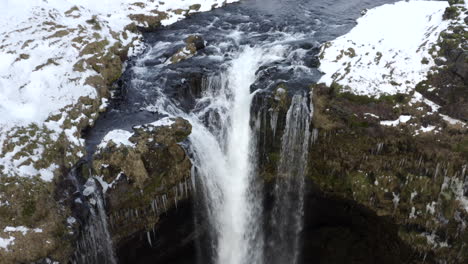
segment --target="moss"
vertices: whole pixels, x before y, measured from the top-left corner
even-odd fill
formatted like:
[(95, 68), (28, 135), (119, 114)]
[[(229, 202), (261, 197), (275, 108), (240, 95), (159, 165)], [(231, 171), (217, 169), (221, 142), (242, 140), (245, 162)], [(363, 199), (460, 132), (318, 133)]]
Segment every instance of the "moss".
[(194, 4), (188, 7), (190, 8), (188, 9), (198, 11), (201, 7), (201, 5), (199, 4)]
[(30, 55), (28, 54), (20, 54), (19, 57), (21, 60), (25, 60), (30, 58)]
[(331, 42), (326, 42), (322, 47), (321, 51), (319, 55), (319, 59), (322, 60), (324, 59), (325, 55), (325, 53), (326, 49), (330, 48), (332, 44)]
[(356, 57), (356, 53), (354, 49), (352, 48), (348, 48), (346, 52), (345, 51), (345, 55), (346, 55), (351, 58), (352, 58)]
[(95, 30), (102, 30), (102, 28), (98, 19), (96, 15), (93, 15), (91, 19), (87, 20), (86, 19), (86, 23), (93, 25), (93, 27), (91, 27)]
[(146, 7), (145, 3), (141, 2), (134, 2), (136, 3), (132, 3), (131, 5), (136, 6), (141, 8), (145, 8)]
[(464, 139), (459, 142), (454, 144), (453, 151), (460, 153), (460, 154), (468, 160), (468, 139)]
[[(427, 135), (423, 137), (413, 137), (406, 131), (382, 127), (367, 121), (359, 116), (354, 109), (363, 109), (367, 112), (374, 107), (386, 103), (407, 102), (409, 95), (396, 95), (379, 98), (362, 98), (343, 93), (339, 84), (328, 90), (317, 84), (314, 88), (314, 115), (321, 115), (341, 125), (336, 128), (325, 131), (320, 130), (318, 139), (309, 155), (309, 177), (322, 190), (331, 195), (351, 199), (374, 210), (378, 215), (391, 217), (401, 227), (411, 225), (408, 229), (400, 229), (400, 238), (425, 253), (432, 249), (421, 232), (426, 228), (446, 234), (451, 238), (453, 249), (443, 249), (436, 251), (446, 259), (453, 259), (454, 253), (459, 252), (461, 246), (456, 237), (458, 233), (459, 223), (439, 221), (437, 215), (441, 215), (446, 219), (453, 219), (454, 215), (460, 211), (460, 206), (450, 188), (440, 191), (444, 180), (443, 173), (449, 176), (459, 173), (467, 159), (460, 153), (452, 150), (466, 143), (462, 135), (453, 136), (446, 132), (436, 135)], [(427, 211), (427, 205), (437, 201), (434, 215)], [(381, 144), (380, 152), (376, 152), (377, 144)], [(437, 170), (438, 177), (434, 176)], [(411, 219), (410, 214), (415, 214)], [(395, 197), (399, 198), (397, 203)]]
[(37, 71), (49, 65), (53, 65), (58, 66), (59, 64), (53, 59), (51, 59), (49, 58), (46, 63), (36, 66), (34, 70), (32, 71)]
[(73, 13), (75, 11), (79, 11), (79, 8), (76, 6), (74, 6), (68, 10), (64, 13), (66, 16), (70, 16), (72, 12)]
[(160, 26), (161, 25), (161, 21), (167, 18), (168, 14), (164, 12), (157, 11), (153, 11), (155, 12), (151, 12), (155, 15), (134, 14), (129, 15), (130, 19), (131, 19), (141, 25), (147, 25), (146, 30), (153, 30)]
[(55, 38), (61, 38), (71, 33), (72, 32), (74, 31), (72, 30), (59, 30), (57, 31), (53, 34), (45, 38), (48, 38), (46, 39)]
[(459, 16), (459, 12), (457, 7), (453, 6), (448, 6), (450, 7), (447, 7), (443, 15), (443, 19), (445, 20), (454, 19), (458, 17)]
[(461, 4), (460, 5), (465, 3), (465, 1), (463, 0), (449, 0), (448, 2), (450, 3), (448, 4), (452, 6), (453, 5)]
[(88, 44), (81, 50), (80, 55), (81, 56), (87, 55), (89, 54), (94, 55), (103, 52), (104, 48), (108, 45), (109, 45), (109, 41), (106, 39), (103, 40), (94, 42)]

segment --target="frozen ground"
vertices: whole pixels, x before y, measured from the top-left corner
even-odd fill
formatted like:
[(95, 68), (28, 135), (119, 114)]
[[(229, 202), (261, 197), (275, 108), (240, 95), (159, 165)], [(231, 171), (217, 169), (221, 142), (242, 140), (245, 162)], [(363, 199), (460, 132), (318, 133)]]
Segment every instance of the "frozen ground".
[(325, 75), (319, 80), (329, 85), (335, 82), (343, 86), (345, 90), (362, 95), (378, 96), (385, 94), (407, 93), (412, 91), (419, 82), (424, 80), (429, 70), (435, 64), (429, 52), (431, 48), (437, 41), (440, 33), (448, 27), (449, 21), (442, 21), (442, 16), (449, 3), (444, 1), (401, 1), (394, 4), (387, 4), (367, 11), (365, 15), (357, 20), (357, 26), (347, 34), (323, 46), (320, 69)]
[[(72, 109), (82, 96), (99, 101), (99, 95), (87, 79), (98, 74), (94, 69), (85, 63), (80, 70), (78, 62), (96, 56), (101, 59), (87, 44), (98, 43), (104, 46), (104, 50), (108, 50), (117, 45), (129, 48), (129, 55), (135, 54), (141, 46), (141, 35), (129, 30), (125, 27), (134, 22), (143, 27), (148, 26), (147, 22), (138, 20), (138, 16), (159, 16), (162, 25), (169, 25), (183, 18), (189, 13), (207, 11), (213, 8), (222, 6), (225, 2), (221, 0), (146, 1), (124, 0), (103, 0), (99, 1), (83, 0), (13, 0), (0, 0), (0, 84), (0, 171), (5, 175), (34, 176), (39, 175), (43, 180), (50, 181), (53, 177), (48, 169), (41, 171), (30, 164), (25, 166), (26, 160), (39, 160), (44, 149), (39, 146), (27, 157), (14, 159), (15, 155), (27, 147), (28, 143), (19, 144), (13, 150), (6, 153), (1, 146), (8, 141), (13, 141), (12, 136), (21, 128), (36, 124), (40, 129), (44, 124), (53, 139), (57, 139), (59, 134), (65, 133), (69, 141), (81, 145), (79, 131), (75, 129), (65, 129), (63, 124), (66, 120), (64, 108)], [(83, 115), (74, 120), (81, 123), (87, 117)], [(50, 116), (63, 115), (59, 120), (53, 121)], [(229, 0), (225, 3), (235, 2), (237, 0)]]

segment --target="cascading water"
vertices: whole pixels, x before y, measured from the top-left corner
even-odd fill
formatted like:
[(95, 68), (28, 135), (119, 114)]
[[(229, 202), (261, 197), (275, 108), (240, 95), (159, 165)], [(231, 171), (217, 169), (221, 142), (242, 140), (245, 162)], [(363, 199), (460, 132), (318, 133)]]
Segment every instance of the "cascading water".
[(271, 49), (268, 55), (263, 49), (244, 46), (229, 64), (228, 68), (219, 75), (208, 77), (206, 81), (203, 98), (199, 99), (192, 114), (187, 115), (177, 110), (170, 114), (181, 115), (192, 123), (192, 133), (189, 138), (191, 143), (191, 149), (196, 179), (200, 181), (203, 189), (200, 193), (205, 201), (205, 209), (212, 228), (213, 255), (215, 263), (238, 264), (263, 263), (263, 242), (262, 233), (258, 224), (261, 218), (261, 209), (262, 199), (259, 193), (259, 186), (253, 185), (253, 178), (255, 170), (254, 158), (255, 146), (252, 141), (254, 137), (250, 127), (250, 106), (254, 94), (249, 89), (256, 79), (255, 71), (263, 63), (278, 59), (285, 50), (281, 47)]
[(247, 241), (250, 235), (255, 233), (255, 224), (259, 217), (252, 208), (257, 201), (249, 200), (248, 192), (252, 174), (252, 165), (248, 155), (253, 147), (251, 143), (251, 133), (249, 123), (251, 98), (250, 85), (255, 81), (255, 70), (259, 63), (261, 57), (259, 51), (251, 48), (246, 48), (239, 56), (231, 62), (232, 66), (220, 77), (213, 77), (207, 81), (212, 89), (214, 84), (221, 85), (215, 89), (207, 90), (206, 97), (213, 99), (214, 110), (219, 118), (208, 121), (207, 129), (195, 124), (190, 139), (195, 156), (194, 163), (198, 176), (201, 181), (206, 199), (209, 218), (215, 230), (216, 263), (238, 264), (243, 263), (260, 263), (262, 257), (257, 254), (262, 251), (254, 250), (255, 254), (249, 254), (255, 245), (250, 245)]
[[(256, 91), (251, 91), (251, 87), (261, 88), (254, 86), (258, 78), (265, 78), (261, 70), (281, 61), (291, 63), (282, 70), (295, 69), (307, 70), (299, 61), (305, 53), (300, 49), (296, 50), (289, 45), (296, 40), (298, 36), (285, 35), (271, 43), (256, 46), (244, 45), (237, 46), (225, 55), (231, 59), (222, 65), (222, 71), (208, 75), (202, 82), (202, 94), (190, 111), (185, 110), (165, 93), (163, 89), (157, 90), (158, 96), (157, 102), (145, 108), (172, 117), (181, 117), (188, 120), (192, 125), (189, 148), (194, 168), (192, 173), (196, 184), (195, 193), (198, 200), (203, 200), (204, 218), (209, 224), (210, 257), (212, 262), (219, 264), (262, 264), (265, 260), (265, 235), (263, 231), (263, 193), (256, 172), (257, 163), (256, 136), (251, 127), (251, 103)], [(288, 117), (288, 124), (283, 137), (283, 149), (285, 154), (294, 151), (293, 157), (297, 158), (304, 152), (303, 148), (297, 150), (297, 145), (302, 143), (311, 136), (308, 131), (310, 115), (308, 107), (302, 107), (307, 101), (306, 96), (295, 96)], [(302, 183), (305, 172), (305, 164), (300, 165), (303, 169), (289, 170), (291, 160), (285, 157), (278, 170), (283, 174), (289, 174), (292, 179), (301, 170)], [(302, 196), (300, 205), (293, 213), (297, 219), (302, 217)], [(297, 187), (303, 188), (303, 184), (286, 182), (290, 191)], [(279, 214), (291, 213), (291, 209), (278, 206)], [(300, 231), (300, 219), (295, 220), (295, 234)], [(293, 239), (294, 250), (298, 250), (298, 241)], [(305, 163), (306, 155), (300, 159)], [(269, 82), (273, 87), (275, 82)], [(283, 243), (292, 243), (290, 240)], [(302, 189), (299, 194), (304, 194)]]
[(282, 138), (281, 155), (278, 167), (278, 175), (274, 189), (274, 206), (271, 217), (272, 238), (268, 240), (270, 241), (268, 246), (270, 254), (269, 263), (281, 264), (288, 263), (294, 264), (298, 263), (300, 251), (300, 234), (303, 226), (304, 206), (305, 177), (307, 166), (308, 151), (311, 133), (310, 128), (312, 113), (309, 109), (308, 96), (297, 94), (293, 96), (290, 107), (287, 113), (285, 129)]
[(70, 173), (69, 177), (81, 197), (76, 199), (75, 202), (80, 203), (88, 203), (87, 209), (88, 207), (89, 214), (86, 220), (86, 223), (81, 231), (80, 238), (77, 242), (76, 250), (72, 260), (70, 262), (74, 264), (102, 263), (103, 264), (116, 264), (117, 262), (115, 258), (113, 246), (108, 227), (107, 216), (105, 210), (104, 202), (102, 198), (102, 194), (97, 185), (95, 179), (91, 178), (86, 182), (82, 191), (77, 179), (76, 171), (75, 167)]

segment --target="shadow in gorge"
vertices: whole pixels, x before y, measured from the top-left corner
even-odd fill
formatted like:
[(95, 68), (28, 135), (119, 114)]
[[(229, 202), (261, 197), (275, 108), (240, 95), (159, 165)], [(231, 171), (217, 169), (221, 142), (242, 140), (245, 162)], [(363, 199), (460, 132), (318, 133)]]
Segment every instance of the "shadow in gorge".
[(388, 217), (380, 217), (367, 208), (353, 201), (335, 197), (328, 197), (319, 191), (311, 189), (307, 193), (305, 208), (305, 219), (303, 233), (303, 246), (301, 263), (328, 264), (358, 263), (363, 264), (379, 263), (384, 264), (425, 263), (434, 263), (431, 256), (421, 256), (401, 240), (398, 235), (398, 226)]
[[(349, 263), (370, 264), (380, 263), (387, 264), (421, 263), (424, 257), (412, 251), (398, 236), (398, 227), (387, 217), (380, 217), (367, 208), (347, 199), (326, 196), (318, 190), (309, 182), (309, 187), (305, 201), (305, 215), (302, 241), (303, 247), (299, 263), (308, 264), (345, 264)], [(207, 264), (211, 262), (209, 255), (199, 256), (200, 252), (209, 252), (209, 248), (197, 248), (201, 245), (208, 245), (204, 238), (207, 228), (195, 228), (194, 215), (194, 207), (191, 201), (184, 201), (178, 205), (177, 209), (172, 209), (166, 214), (162, 216), (159, 224), (155, 227), (156, 233), (151, 233), (152, 246), (148, 243), (147, 232), (140, 232), (117, 247), (117, 255), (120, 264), (145, 264), (150, 263), (173, 264)], [(265, 203), (265, 215), (269, 215), (272, 206), (271, 191), (267, 191)], [(426, 256), (424, 263), (434, 263), (431, 256)], [(269, 234), (267, 226), (266, 234)]]
[(166, 214), (162, 215), (158, 225), (155, 227), (156, 233), (150, 232), (151, 242), (150, 246), (147, 232), (140, 232), (119, 245), (117, 245), (117, 253), (118, 263), (123, 264), (169, 263), (186, 264), (197, 263), (197, 239), (203, 229), (195, 228), (193, 206), (191, 201), (184, 201), (179, 203), (177, 208), (170, 209)]

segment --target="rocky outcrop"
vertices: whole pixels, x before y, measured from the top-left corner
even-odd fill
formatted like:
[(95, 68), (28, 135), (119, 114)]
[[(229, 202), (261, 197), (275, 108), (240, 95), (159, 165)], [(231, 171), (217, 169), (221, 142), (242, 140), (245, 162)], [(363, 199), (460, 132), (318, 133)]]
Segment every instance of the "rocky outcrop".
[(112, 239), (117, 247), (131, 238), (138, 232), (149, 232), (157, 225), (162, 214), (176, 206), (179, 201), (187, 199), (190, 191), (190, 177), (191, 163), (184, 150), (179, 144), (187, 138), (191, 131), (191, 127), (188, 121), (179, 118), (174, 120), (166, 120), (166, 124), (150, 124), (134, 128), (134, 133), (128, 138), (129, 145), (117, 144), (112, 140), (100, 148), (93, 158), (93, 170), (104, 187), (104, 196), (106, 201)]
[[(377, 98), (356, 95), (342, 91), (339, 85), (329, 87), (314, 84), (311, 88), (311, 105), (314, 109), (312, 134), (307, 177), (310, 203), (316, 205), (306, 205), (306, 214), (313, 219), (305, 221), (304, 248), (304, 258), (310, 261), (319, 259), (328, 263), (343, 263), (349, 260), (338, 255), (331, 257), (325, 253), (355, 246), (356, 255), (348, 252), (346, 256), (358, 259), (365, 254), (362, 263), (423, 263), (433, 263), (442, 260), (452, 263), (465, 263), (468, 259), (466, 253), (468, 213), (466, 193), (468, 152), (466, 139), (467, 127), (451, 125), (441, 114), (431, 111), (430, 101), (415, 101), (408, 95), (399, 94)], [(259, 93), (254, 97), (252, 124), (257, 130), (259, 172), (266, 185), (266, 193), (270, 192), (269, 187), (277, 175), (277, 168), (281, 153), (281, 138), (285, 124), (285, 114), (289, 107), (293, 92), (285, 83), (270, 92)], [(383, 120), (397, 120), (402, 115), (412, 116), (408, 122), (389, 127)], [(319, 206), (314, 200), (336, 207), (336, 212), (330, 213), (326, 206)], [(366, 248), (373, 247), (377, 254), (360, 251), (358, 244)], [(356, 236), (367, 239), (355, 242)], [(353, 212), (340, 214), (341, 210)], [(380, 241), (377, 247), (372, 241)], [(322, 225), (313, 223), (320, 220)]]
[[(467, 261), (465, 250), (468, 232), (465, 228), (468, 220), (468, 214), (464, 187), (467, 180), (466, 170), (467, 166), (466, 130), (446, 127), (441, 131), (414, 135), (413, 128), (416, 124), (437, 122), (436, 115), (431, 118), (416, 113), (418, 107), (428, 107), (421, 104), (404, 107), (395, 107), (396, 103), (400, 106), (406, 104), (404, 98), (383, 98), (379, 100), (344, 94), (323, 86), (315, 86), (313, 89), (315, 141), (310, 150), (309, 177), (320, 189), (330, 196), (355, 201), (371, 210), (381, 217), (387, 217), (397, 224), (399, 238), (419, 253), (452, 263), (462, 263)], [(383, 112), (391, 115), (386, 118), (393, 119), (402, 113), (412, 113), (412, 123), (389, 127), (384, 126), (378, 121)]]
[(205, 44), (203, 38), (197, 35), (193, 35), (188, 37), (183, 41), (185, 42), (185, 46), (179, 49), (175, 54), (170, 57), (169, 61), (174, 64), (180, 62), (193, 56), (200, 50), (205, 48)]
[(451, 6), (447, 9), (446, 14), (450, 15), (450, 25), (447, 30), (441, 33), (437, 45), (432, 52), (432, 56), (437, 57), (436, 61), (439, 67), (431, 74), (429, 74), (427, 80), (420, 83), (415, 89), (426, 97), (441, 105), (441, 112), (458, 119), (468, 121), (468, 52), (466, 28), (466, 23), (464, 21), (468, 16), (464, 7), (457, 1), (450, 1)]

